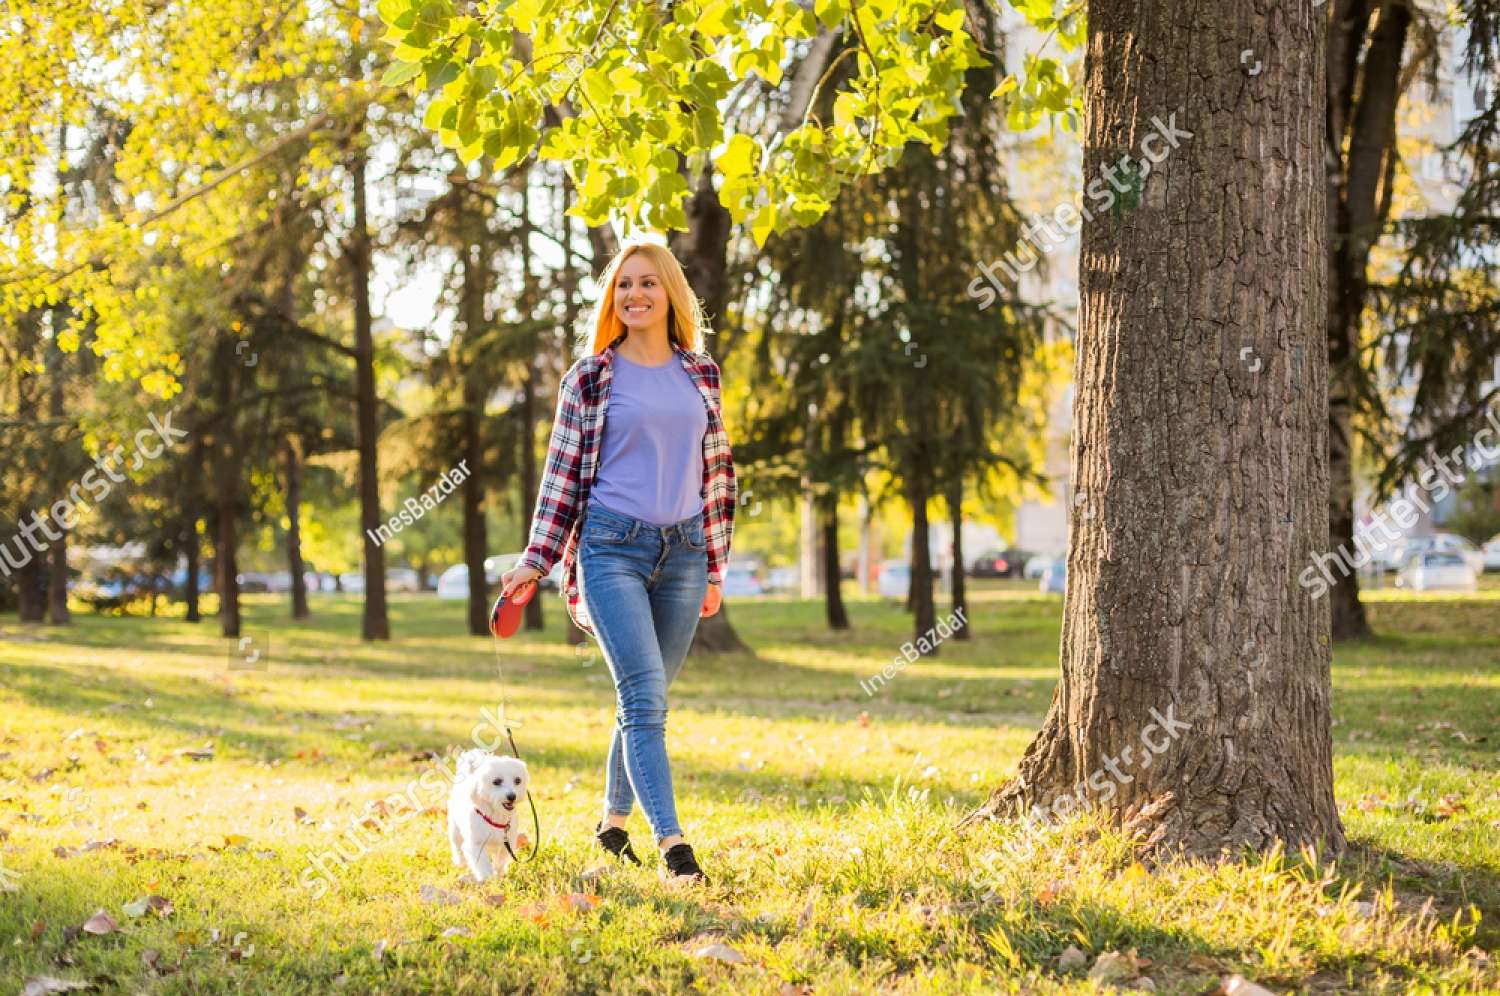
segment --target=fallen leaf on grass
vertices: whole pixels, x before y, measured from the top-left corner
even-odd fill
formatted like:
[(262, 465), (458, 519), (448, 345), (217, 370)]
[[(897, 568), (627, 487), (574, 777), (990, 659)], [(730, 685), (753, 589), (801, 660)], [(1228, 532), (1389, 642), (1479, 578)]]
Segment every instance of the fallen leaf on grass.
[(541, 927), (546, 927), (550, 918), (547, 908), (538, 902), (517, 908), (517, 913)]
[(174, 904), (165, 897), (158, 895), (148, 895), (123, 905), (122, 909), (125, 913), (133, 918), (141, 916), (150, 911), (155, 912), (158, 917), (165, 918), (171, 915), (175, 910)]
[(215, 752), (213, 744), (209, 743), (202, 747), (194, 748), (180, 748), (174, 751), (172, 757), (186, 757), (198, 761), (214, 760)]
[(1237, 973), (1222, 981), (1220, 989), (1214, 996), (1276, 996), (1271, 991), (1245, 979)]
[(1075, 945), (1069, 945), (1061, 954), (1058, 959), (1058, 967), (1060, 971), (1073, 971), (1083, 969), (1087, 964), (1087, 955)]
[(82, 925), (81, 929), (85, 932), (100, 936), (112, 933), (118, 929), (118, 924), (101, 908)]
[(733, 964), (746, 964), (746, 958), (738, 951), (722, 943), (717, 942), (700, 947), (693, 952), (695, 958), (715, 960)]
[(598, 906), (602, 899), (598, 894), (574, 892), (567, 895), (563, 900), (565, 906), (579, 912), (588, 912)]
[(51, 994), (87, 990), (93, 988), (92, 983), (73, 980), (69, 980), (48, 976), (39, 976), (26, 980), (20, 996), (45, 996)]
[(815, 885), (810, 891), (808, 901), (799, 915), (797, 923), (799, 931), (807, 930), (815, 914), (815, 908), (817, 899), (821, 890)]
[(313, 822), (308, 812), (303, 809), (299, 806), (294, 807), (294, 818), (298, 824), (305, 824)]
[(1132, 979), (1138, 974), (1136, 960), (1132, 954), (1123, 954), (1114, 950), (1100, 954), (1088, 974), (1088, 978), (1106, 984), (1119, 982)]
[(581, 873), (579, 879), (582, 884), (589, 885), (594, 885), (609, 875), (615, 870), (606, 864), (600, 864)]
[(472, 933), (467, 927), (459, 926), (452, 926), (445, 929), (441, 935), (444, 938), (457, 937), (471, 937)]
[(46, 926), (46, 922), (40, 919), (34, 922), (30, 930), (30, 937), (32, 941), (36, 940), (44, 933)]
[(457, 895), (446, 890), (430, 885), (424, 884), (419, 889), (419, 896), (423, 902), (450, 905), (456, 904), (460, 901)]

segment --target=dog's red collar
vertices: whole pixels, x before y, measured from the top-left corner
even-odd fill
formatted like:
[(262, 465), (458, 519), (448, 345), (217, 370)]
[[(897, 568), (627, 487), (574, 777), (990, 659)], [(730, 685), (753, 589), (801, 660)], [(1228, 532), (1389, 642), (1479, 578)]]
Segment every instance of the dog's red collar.
[(509, 823), (503, 824), (497, 823), (492, 820), (482, 811), (476, 807), (475, 812), (488, 824), (493, 827), (500, 829), (509, 829)]

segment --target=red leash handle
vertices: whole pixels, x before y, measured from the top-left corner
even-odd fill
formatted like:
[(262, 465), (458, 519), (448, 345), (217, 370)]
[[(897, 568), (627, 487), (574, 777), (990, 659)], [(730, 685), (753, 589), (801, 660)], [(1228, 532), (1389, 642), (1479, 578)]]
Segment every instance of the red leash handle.
[(508, 597), (502, 593), (495, 602), (490, 615), (490, 629), (493, 635), (500, 638), (507, 638), (514, 634), (518, 628), (525, 604), (529, 602), (537, 590), (537, 582), (533, 580), (524, 583), (516, 589), (521, 594)]

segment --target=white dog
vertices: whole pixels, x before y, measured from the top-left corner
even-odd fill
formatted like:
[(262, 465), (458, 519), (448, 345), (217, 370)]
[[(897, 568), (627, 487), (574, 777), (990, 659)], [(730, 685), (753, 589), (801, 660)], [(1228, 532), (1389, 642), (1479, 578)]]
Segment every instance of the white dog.
[(521, 843), (516, 808), (527, 792), (530, 781), (526, 766), (520, 759), (505, 755), (495, 755), (481, 749), (472, 749), (459, 756), (448, 807), (448, 826), (454, 866), (468, 866), (477, 882), (506, 873), (514, 849)]

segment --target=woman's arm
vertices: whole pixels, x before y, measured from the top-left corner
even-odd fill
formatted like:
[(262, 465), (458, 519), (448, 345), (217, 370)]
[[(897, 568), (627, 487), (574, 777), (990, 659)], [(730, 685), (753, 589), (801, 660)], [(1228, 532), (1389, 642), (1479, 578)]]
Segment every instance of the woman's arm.
[(577, 507), (583, 445), (583, 404), (577, 381), (577, 365), (562, 377), (557, 407), (543, 475), (539, 489), (527, 547), (516, 567), (531, 567), (545, 576), (562, 555), (568, 534), (579, 511)]

